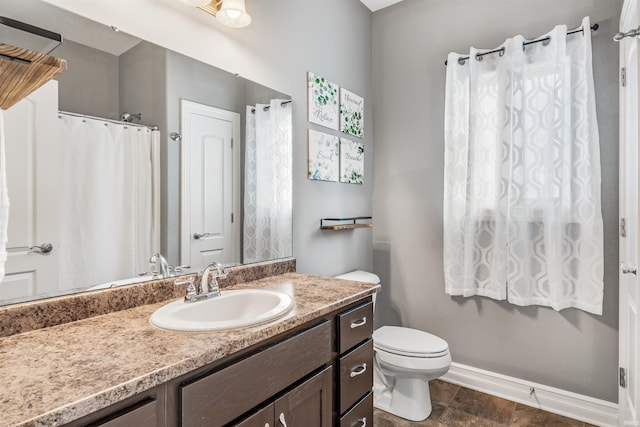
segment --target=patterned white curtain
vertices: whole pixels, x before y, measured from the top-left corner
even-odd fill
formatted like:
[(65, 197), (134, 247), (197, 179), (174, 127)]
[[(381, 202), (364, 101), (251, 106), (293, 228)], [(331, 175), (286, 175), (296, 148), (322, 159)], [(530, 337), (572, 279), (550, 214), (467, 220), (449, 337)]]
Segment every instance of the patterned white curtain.
[(60, 284), (63, 289), (133, 277), (148, 270), (148, 258), (159, 250), (160, 211), (159, 188), (159, 132), (144, 127), (126, 125), (60, 113), (61, 132), (60, 145), (61, 170), (60, 181), (60, 252), (65, 254), (60, 263)]
[(243, 263), (249, 263), (291, 256), (292, 238), (291, 220), (292, 212), (292, 119), (290, 103), (280, 99), (274, 99), (268, 104), (258, 104), (254, 106), (247, 106), (245, 160), (243, 250)]
[(445, 123), (444, 253), (445, 287), (447, 294), (467, 296), (478, 295), (507, 300), (518, 305), (546, 305), (558, 310), (573, 307), (597, 314), (602, 314), (603, 280), (603, 228), (601, 211), (599, 142), (592, 71), (590, 23), (588, 17), (582, 21), (582, 31), (567, 35), (567, 27), (561, 25), (539, 38), (546, 41), (528, 44), (521, 35), (509, 39), (494, 53), (478, 56), (488, 50), (471, 49), (468, 60), (462, 61), (460, 54), (452, 53), (448, 56)]

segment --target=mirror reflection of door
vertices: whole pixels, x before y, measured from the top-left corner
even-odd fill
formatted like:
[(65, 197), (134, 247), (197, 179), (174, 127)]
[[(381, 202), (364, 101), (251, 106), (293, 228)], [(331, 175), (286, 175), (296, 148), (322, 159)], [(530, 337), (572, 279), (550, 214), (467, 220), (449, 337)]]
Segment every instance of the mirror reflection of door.
[(214, 261), (227, 264), (237, 263), (239, 247), (234, 243), (238, 241), (240, 220), (235, 218), (239, 209), (239, 150), (234, 150), (234, 144), (239, 145), (240, 125), (240, 114), (188, 101), (181, 100), (181, 129), (182, 133), (181, 146), (182, 163), (181, 176), (182, 182), (181, 215), (181, 264), (198, 269)]
[[(0, 300), (22, 299), (36, 295), (51, 295), (58, 292), (58, 256), (59, 252), (58, 239), (58, 172), (57, 168), (58, 130), (57, 116), (58, 106), (58, 82), (51, 81), (3, 113), (8, 192), (10, 200), (6, 271), (0, 286)], [(47, 243), (53, 247), (50, 251), (46, 247)]]

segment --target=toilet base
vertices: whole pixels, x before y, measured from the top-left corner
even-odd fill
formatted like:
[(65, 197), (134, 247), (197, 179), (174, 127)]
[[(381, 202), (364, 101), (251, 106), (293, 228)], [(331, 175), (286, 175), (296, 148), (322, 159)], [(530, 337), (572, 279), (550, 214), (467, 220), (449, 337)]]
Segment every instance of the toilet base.
[(402, 418), (412, 421), (422, 421), (430, 416), (432, 409), (429, 386), (426, 380), (419, 378), (401, 378), (396, 378), (392, 390), (389, 390), (377, 377), (374, 386), (374, 407)]

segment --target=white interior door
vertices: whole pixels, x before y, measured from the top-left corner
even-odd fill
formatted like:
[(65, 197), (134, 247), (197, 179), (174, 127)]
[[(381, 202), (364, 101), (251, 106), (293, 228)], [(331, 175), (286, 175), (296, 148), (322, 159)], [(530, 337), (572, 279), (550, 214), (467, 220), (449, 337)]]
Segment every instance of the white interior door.
[[(17, 299), (37, 295), (58, 293), (58, 177), (57, 173), (58, 129), (58, 81), (51, 81), (3, 113), (4, 118), (5, 146), (8, 190), (10, 202), (7, 251), (6, 274), (0, 285), (0, 299)], [(48, 244), (52, 246), (50, 251), (34, 248)]]
[(182, 158), (181, 255), (181, 264), (190, 265), (194, 268), (200, 268), (214, 261), (226, 264), (237, 263), (239, 251), (239, 229), (240, 219), (236, 220), (234, 212), (239, 212), (239, 165), (239, 150), (234, 150), (234, 141), (239, 142), (240, 114), (184, 100), (181, 103)]
[[(640, 407), (638, 388), (640, 382), (638, 342), (637, 336), (640, 331), (640, 319), (638, 301), (638, 281), (635, 269), (638, 265), (639, 244), (638, 203), (639, 178), (638, 169), (640, 163), (638, 147), (639, 137), (638, 122), (639, 118), (638, 101), (640, 94), (638, 46), (639, 40), (635, 37), (626, 37), (621, 41), (620, 50), (621, 81), (620, 98), (620, 236), (619, 313), (619, 355), (620, 363), (619, 400), (619, 425), (638, 425), (638, 411)], [(621, 32), (637, 28), (640, 22), (636, 0), (627, 0), (624, 5), (621, 20)]]

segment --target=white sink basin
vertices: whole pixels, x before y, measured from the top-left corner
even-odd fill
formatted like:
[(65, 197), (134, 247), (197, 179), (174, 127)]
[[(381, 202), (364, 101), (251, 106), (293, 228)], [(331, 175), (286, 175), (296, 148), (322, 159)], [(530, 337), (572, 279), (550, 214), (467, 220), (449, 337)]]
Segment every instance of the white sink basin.
[(272, 321), (285, 315), (294, 307), (294, 301), (290, 296), (282, 292), (260, 289), (223, 291), (220, 296), (194, 302), (175, 301), (161, 307), (152, 314), (150, 318), (151, 324), (160, 328), (181, 331), (206, 331), (230, 329), (255, 325)]

